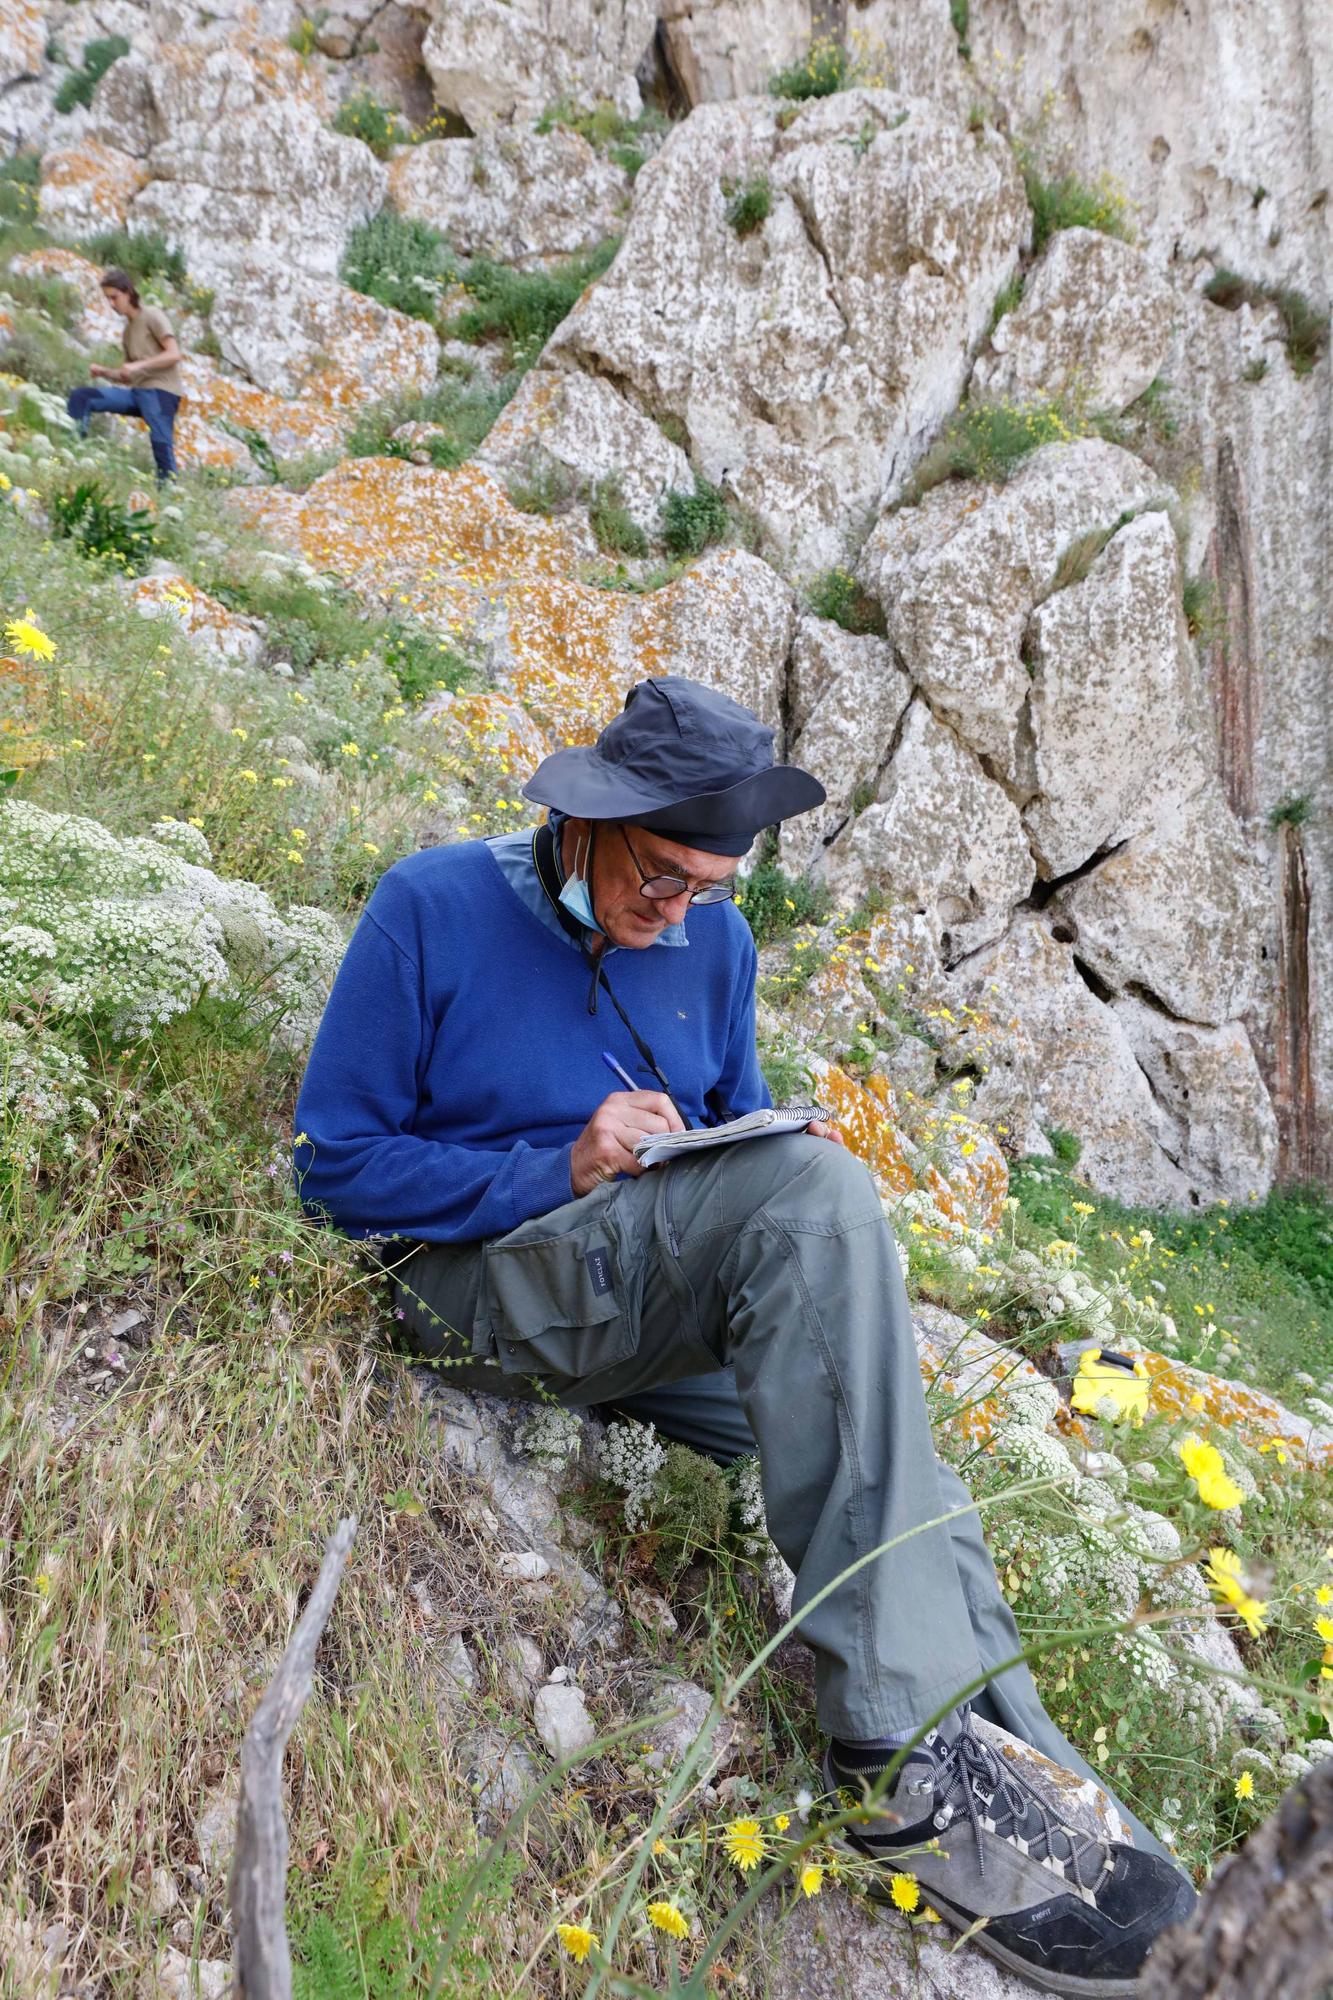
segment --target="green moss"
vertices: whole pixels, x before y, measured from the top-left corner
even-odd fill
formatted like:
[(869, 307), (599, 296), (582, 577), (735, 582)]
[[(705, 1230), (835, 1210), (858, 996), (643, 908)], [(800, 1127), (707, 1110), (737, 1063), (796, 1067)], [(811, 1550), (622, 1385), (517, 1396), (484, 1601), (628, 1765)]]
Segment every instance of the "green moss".
[(988, 335), (993, 334), (1001, 319), (1016, 310), (1024, 295), (1025, 279), (1023, 272), (1017, 271), (1003, 285), (994, 300), (988, 325)]

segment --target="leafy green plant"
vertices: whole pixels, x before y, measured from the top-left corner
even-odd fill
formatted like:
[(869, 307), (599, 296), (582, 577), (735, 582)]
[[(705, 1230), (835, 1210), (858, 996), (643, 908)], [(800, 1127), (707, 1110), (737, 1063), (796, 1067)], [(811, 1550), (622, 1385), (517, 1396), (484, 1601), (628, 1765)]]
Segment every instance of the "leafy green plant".
[(312, 16), (303, 15), (299, 21), (289, 32), (286, 38), (287, 45), (305, 61), (316, 52), (320, 32), (328, 18), (329, 9), (320, 7)]
[(1047, 1128), (1045, 1135), (1055, 1157), (1063, 1166), (1075, 1166), (1081, 1154), (1082, 1144), (1076, 1135), (1066, 1128)]
[(806, 595), (810, 608), (816, 616), (829, 619), (850, 633), (884, 635), (886, 628), (883, 610), (877, 602), (863, 591), (849, 571), (836, 567), (815, 577), (807, 586)]
[(1092, 186), (1070, 173), (1046, 181), (1034, 159), (1019, 152), (1026, 192), (1034, 217), (1034, 253), (1039, 254), (1054, 233), (1063, 229), (1082, 227), (1127, 240), (1131, 234), (1123, 196), (1107, 178)]
[[(1329, 315), (1315, 307), (1304, 293), (1293, 287), (1281, 287), (1250, 280), (1225, 267), (1218, 267), (1203, 288), (1203, 297), (1224, 309), (1235, 310), (1246, 304), (1253, 308), (1276, 307), (1282, 322), (1285, 345), (1293, 373), (1301, 377), (1310, 373), (1328, 344)], [(1246, 380), (1258, 380), (1266, 370), (1266, 365), (1255, 372), (1245, 371)]]
[(1004, 481), (1030, 453), (1048, 443), (1066, 443), (1088, 434), (1116, 437), (1119, 428), (1113, 416), (1072, 401), (1038, 399), (1031, 402), (985, 401), (967, 405), (955, 416), (918, 465), (907, 488), (907, 499), (915, 500), (948, 478), (959, 477)]
[(484, 381), (469, 382), (445, 375), (427, 390), (406, 392), (376, 403), (362, 406), (348, 434), (346, 446), (348, 456), (406, 456), (410, 447), (395, 440), (392, 433), (406, 423), (419, 423), (437, 427), (425, 442), (432, 464), (452, 470), (473, 454), (514, 392), (518, 379), (511, 376), (497, 384)]
[(856, 65), (843, 44), (832, 36), (814, 40), (804, 59), (781, 69), (769, 79), (767, 89), (773, 96), (798, 101), (828, 96), (847, 88), (855, 81)]
[(1209, 641), (1217, 635), (1221, 616), (1215, 585), (1211, 579), (1200, 575), (1184, 578), (1182, 586), (1182, 607), (1190, 637)]
[(570, 97), (562, 96), (549, 106), (538, 119), (535, 130), (542, 135), (560, 127), (574, 131), (614, 161), (633, 179), (667, 130), (669, 122), (663, 112), (651, 106), (632, 119), (621, 113), (612, 102), (602, 100), (590, 108), (581, 107)]
[(968, 39), (970, 22), (970, 0), (950, 0), (949, 10), (951, 23), (956, 36), (960, 55), (964, 61), (970, 60), (971, 52)]
[(0, 221), (28, 222), (35, 216), (37, 208), (37, 194), (40, 183), (40, 157), (36, 152), (25, 150), (14, 154), (0, 164)]
[(1268, 813), (1268, 825), (1274, 830), (1284, 825), (1298, 827), (1308, 822), (1313, 807), (1309, 794), (1287, 793)]
[(472, 259), (462, 276), (470, 302), (454, 320), (451, 331), (459, 338), (473, 342), (502, 340), (514, 367), (527, 368), (587, 287), (607, 270), (619, 247), (619, 238), (609, 238), (593, 249), (539, 270), (521, 271), (485, 258)]
[(101, 265), (122, 267), (139, 285), (162, 279), (179, 288), (188, 283), (184, 254), (171, 245), (160, 232), (113, 228), (97, 232), (82, 241), (79, 247), (90, 260)]
[(648, 555), (649, 547), (647, 536), (627, 509), (618, 475), (612, 474), (598, 482), (593, 491), (589, 506), (589, 523), (599, 546), (608, 553), (638, 558)]
[(369, 91), (365, 90), (350, 95), (339, 107), (332, 121), (333, 131), (361, 140), (382, 160), (387, 159), (395, 147), (409, 142), (410, 134), (394, 110), (386, 106)]
[(341, 269), (343, 283), (386, 306), (432, 323), (437, 315), (441, 293), (456, 275), (451, 254), (443, 236), (428, 224), (385, 210), (351, 232)]
[(723, 181), (723, 192), (728, 195), (727, 219), (736, 234), (743, 238), (757, 231), (770, 214), (772, 203), (772, 187), (767, 175), (757, 173), (741, 184)]
[(729, 525), (726, 505), (720, 490), (696, 474), (693, 493), (678, 491), (668, 494), (663, 507), (663, 540), (673, 555), (696, 556), (709, 546), (725, 538)]
[(789, 877), (772, 861), (762, 861), (745, 879), (736, 898), (757, 945), (761, 948), (803, 925), (823, 923), (830, 912), (830, 896), (825, 888), (806, 879)]
[(153, 519), (146, 509), (128, 509), (98, 480), (85, 480), (53, 496), (49, 507), (56, 532), (73, 540), (87, 557), (119, 568), (128, 574), (139, 574), (151, 558), (153, 546)]
[(77, 108), (88, 108), (96, 88), (102, 77), (115, 62), (130, 52), (131, 44), (125, 36), (117, 34), (92, 40), (84, 45), (81, 67), (71, 70), (58, 87), (53, 100), (55, 111), (66, 116)]
[(1021, 271), (1016, 271), (1003, 285), (994, 300), (988, 325), (988, 335), (993, 334), (1001, 319), (1016, 310), (1024, 295), (1025, 277)]

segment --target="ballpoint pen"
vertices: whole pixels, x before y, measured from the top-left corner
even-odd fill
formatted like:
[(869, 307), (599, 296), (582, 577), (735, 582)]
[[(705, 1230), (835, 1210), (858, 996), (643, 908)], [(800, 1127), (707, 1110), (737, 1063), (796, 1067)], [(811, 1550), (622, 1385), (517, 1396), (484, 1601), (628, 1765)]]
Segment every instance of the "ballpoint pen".
[(627, 1089), (633, 1091), (640, 1088), (632, 1079), (616, 1059), (609, 1051), (602, 1050), (602, 1060), (623, 1083)]

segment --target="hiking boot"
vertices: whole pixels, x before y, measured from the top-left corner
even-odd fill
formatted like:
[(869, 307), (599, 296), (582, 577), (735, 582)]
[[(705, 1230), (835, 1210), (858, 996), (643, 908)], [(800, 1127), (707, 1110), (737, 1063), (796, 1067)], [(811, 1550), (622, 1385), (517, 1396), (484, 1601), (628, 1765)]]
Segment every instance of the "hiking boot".
[[(1143, 1961), (1159, 1934), (1188, 1917), (1197, 1899), (1187, 1878), (1168, 1861), (1121, 1843), (1096, 1839), (1072, 1823), (1056, 1783), (1044, 1784), (982, 1738), (964, 1706), (914, 1745), (872, 1810), (882, 1817), (845, 1829), (844, 1839), (893, 1870), (911, 1871), (937, 1913), (961, 1931), (980, 1923), (972, 1940), (992, 1957), (1045, 1992), (1097, 2000), (1134, 1994)], [(863, 1799), (893, 1756), (883, 1749), (853, 1750), (835, 1742), (824, 1757), (827, 1787)], [(902, 1853), (929, 1841), (937, 1841), (939, 1852)]]

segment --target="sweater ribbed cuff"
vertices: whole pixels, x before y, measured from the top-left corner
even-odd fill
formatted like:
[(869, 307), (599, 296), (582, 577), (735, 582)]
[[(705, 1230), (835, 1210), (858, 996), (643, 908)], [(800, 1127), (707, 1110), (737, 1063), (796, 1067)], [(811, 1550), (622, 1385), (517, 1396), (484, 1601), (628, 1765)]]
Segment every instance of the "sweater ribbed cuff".
[(515, 1211), (515, 1225), (563, 1205), (574, 1199), (571, 1181), (571, 1161), (573, 1142), (557, 1149), (527, 1148), (516, 1163), (513, 1180)]

